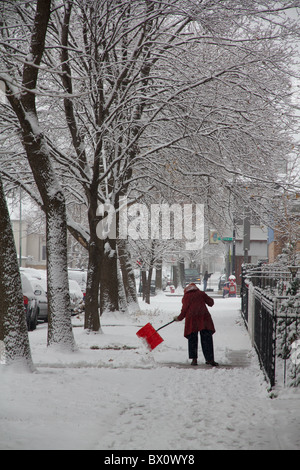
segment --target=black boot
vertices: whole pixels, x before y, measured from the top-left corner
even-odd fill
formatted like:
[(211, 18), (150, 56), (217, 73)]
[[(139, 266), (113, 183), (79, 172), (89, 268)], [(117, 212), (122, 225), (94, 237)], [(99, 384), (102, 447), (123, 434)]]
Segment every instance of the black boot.
[(219, 365), (218, 363), (213, 360), (211, 361), (206, 361), (207, 366), (208, 365), (211, 365), (213, 367), (218, 367)]

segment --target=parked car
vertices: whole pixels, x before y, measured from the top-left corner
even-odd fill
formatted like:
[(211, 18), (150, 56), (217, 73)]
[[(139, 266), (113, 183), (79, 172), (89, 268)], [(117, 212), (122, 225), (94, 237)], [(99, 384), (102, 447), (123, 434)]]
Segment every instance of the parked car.
[[(151, 296), (155, 296), (156, 294), (156, 284), (155, 280), (152, 280), (150, 286), (150, 294)], [(139, 294), (142, 294), (143, 290), (143, 285), (142, 280), (140, 280), (139, 287)]]
[(47, 292), (46, 290), (47, 288), (45, 284), (42, 280), (38, 280), (33, 278), (29, 279), (33, 288), (34, 294), (36, 298), (38, 306), (38, 320), (41, 320), (45, 322), (48, 322), (48, 303)]
[(75, 269), (68, 269), (68, 274), (69, 280), (76, 281), (79, 285), (84, 296), (85, 296), (86, 291), (87, 277), (87, 272), (83, 270)]
[(34, 293), (33, 288), (29, 279), (25, 274), (21, 272), (21, 278), (23, 295), (26, 319), (28, 331), (32, 331), (36, 329), (38, 318), (38, 305), (36, 297)]
[(40, 270), (32, 268), (27, 268), (21, 267), (20, 270), (21, 273), (25, 274), (28, 278), (32, 278), (40, 280), (42, 279), (46, 279), (46, 270)]
[(32, 268), (20, 268), (20, 272), (25, 275), (31, 284), (37, 302), (38, 310), (38, 319), (47, 322), (48, 320), (48, 309), (47, 286), (47, 279), (45, 270), (39, 270)]
[(74, 315), (84, 310), (84, 295), (79, 285), (76, 281), (72, 280), (69, 280), (69, 287), (71, 306), (71, 310), (73, 315)]
[(199, 284), (201, 281), (201, 276), (198, 270), (196, 269), (185, 269), (185, 273), (184, 271), (185, 276), (185, 280), (186, 284), (194, 283)]

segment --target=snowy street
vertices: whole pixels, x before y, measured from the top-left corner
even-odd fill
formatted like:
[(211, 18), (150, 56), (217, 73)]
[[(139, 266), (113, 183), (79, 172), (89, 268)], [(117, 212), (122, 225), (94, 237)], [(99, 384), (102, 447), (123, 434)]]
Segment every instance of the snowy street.
[(205, 365), (201, 350), (199, 352), (199, 367), (191, 368), (187, 354), (187, 342), (183, 335), (184, 323), (174, 323), (159, 332), (165, 341), (150, 353), (135, 333), (149, 320), (156, 329), (171, 320), (181, 310), (181, 297), (169, 297), (162, 294), (151, 299), (151, 306), (141, 303), (141, 313), (133, 317), (106, 316), (102, 321), (103, 334), (87, 334), (83, 328), (83, 318), (73, 318), (75, 339), (79, 350), (71, 355), (51, 351), (46, 348), (47, 324), (40, 324), (36, 331), (30, 333), (31, 351), (38, 372), (31, 374), (20, 371), (10, 371), (0, 365), (0, 449), (61, 449), (120, 450), (195, 450), (222, 449), (226, 450), (249, 449), (300, 449), (300, 391), (296, 389), (275, 389), (277, 398), (271, 399), (254, 351), (239, 313), (240, 299), (215, 299), (215, 306), (210, 309), (217, 330), (214, 336), (215, 358), (220, 364), (220, 368), (211, 368)]

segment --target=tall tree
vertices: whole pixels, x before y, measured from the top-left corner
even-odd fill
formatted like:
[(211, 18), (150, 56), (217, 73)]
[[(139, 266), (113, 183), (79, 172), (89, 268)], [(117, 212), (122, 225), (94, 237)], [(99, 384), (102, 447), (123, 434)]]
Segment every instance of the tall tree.
[(24, 305), (21, 281), (19, 270), (16, 250), (9, 212), (7, 206), (1, 176), (0, 179), (0, 339), (4, 344), (5, 363), (9, 365), (16, 364), (20, 364), (32, 371), (34, 369), (31, 356)]
[[(46, 36), (51, 10), (51, 0), (37, 0), (36, 8), (32, 22), (28, 49), (26, 57), (19, 71), (19, 76), (14, 76), (9, 67), (6, 72), (1, 73), (1, 79), (5, 82), (7, 98), (18, 119), (21, 130), (21, 137), (25, 152), (44, 206), (47, 226), (47, 268), (49, 321), (48, 334), (48, 345), (57, 345), (73, 350), (75, 346), (71, 322), (71, 313), (67, 267), (67, 228), (65, 199), (51, 161), (51, 149), (39, 124), (36, 99), (36, 91), (40, 67), (44, 51)], [(4, 28), (10, 36), (9, 26), (5, 24)]]

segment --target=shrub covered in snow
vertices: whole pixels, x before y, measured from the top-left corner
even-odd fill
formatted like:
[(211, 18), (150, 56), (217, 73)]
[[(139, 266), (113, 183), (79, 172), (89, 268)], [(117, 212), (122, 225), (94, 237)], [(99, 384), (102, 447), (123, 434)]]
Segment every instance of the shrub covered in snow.
[(293, 346), (298, 345), (300, 337), (300, 293), (299, 291), (300, 279), (297, 278), (292, 281), (290, 286), (286, 293), (288, 298), (282, 302), (278, 314), (279, 315), (277, 329), (277, 356), (285, 361), (286, 369), (286, 378), (288, 386), (298, 386), (300, 383), (300, 367), (299, 348), (298, 346), (294, 348)]

